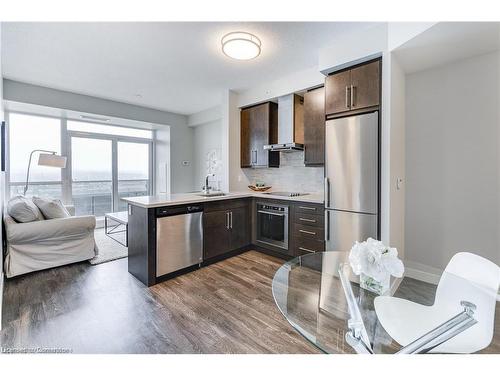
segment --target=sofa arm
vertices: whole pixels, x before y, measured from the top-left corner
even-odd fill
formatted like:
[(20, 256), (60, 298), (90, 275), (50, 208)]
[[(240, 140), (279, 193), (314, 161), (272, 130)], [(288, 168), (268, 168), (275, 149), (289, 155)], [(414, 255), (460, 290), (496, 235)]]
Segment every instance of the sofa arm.
[(88, 216), (69, 217), (56, 219), (37, 221), (26, 223), (16, 223), (6, 220), (5, 223), (7, 241), (13, 243), (31, 243), (58, 238), (70, 237), (84, 233), (93, 232), (95, 228), (96, 224), (95, 216), (88, 215)]

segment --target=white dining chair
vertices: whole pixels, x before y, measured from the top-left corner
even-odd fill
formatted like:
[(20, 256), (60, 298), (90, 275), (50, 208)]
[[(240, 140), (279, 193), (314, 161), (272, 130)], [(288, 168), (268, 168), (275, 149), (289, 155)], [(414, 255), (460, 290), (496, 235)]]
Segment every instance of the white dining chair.
[(389, 296), (380, 296), (375, 299), (375, 310), (379, 321), (388, 334), (398, 343), (405, 347), (458, 314), (464, 311), (464, 300), (466, 306), (472, 306), (472, 317), (478, 322), (443, 343), (433, 348), (428, 352), (451, 353), (472, 353), (487, 347), (491, 342), (493, 337), (496, 302), (500, 283), (500, 267), (494, 263), (480, 256), (465, 251), (454, 255), (448, 264), (439, 281), (435, 296), (434, 305), (426, 306), (403, 299)]

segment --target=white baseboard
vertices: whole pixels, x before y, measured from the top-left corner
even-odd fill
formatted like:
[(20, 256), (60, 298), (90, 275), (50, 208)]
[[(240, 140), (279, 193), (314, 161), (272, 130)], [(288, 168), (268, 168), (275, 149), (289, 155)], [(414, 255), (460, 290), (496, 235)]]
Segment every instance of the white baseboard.
[[(405, 271), (404, 276), (436, 285), (438, 284), (442, 271), (436, 268), (435, 268), (412, 262), (405, 262)], [(497, 301), (500, 301), (500, 291), (497, 295)]]
[(420, 270), (413, 268), (406, 268), (405, 271), (404, 276), (436, 285), (438, 284), (440, 277), (440, 275)]
[(437, 285), (443, 270), (417, 262), (405, 260), (404, 263), (405, 267), (405, 271), (404, 276), (412, 278), (432, 284)]

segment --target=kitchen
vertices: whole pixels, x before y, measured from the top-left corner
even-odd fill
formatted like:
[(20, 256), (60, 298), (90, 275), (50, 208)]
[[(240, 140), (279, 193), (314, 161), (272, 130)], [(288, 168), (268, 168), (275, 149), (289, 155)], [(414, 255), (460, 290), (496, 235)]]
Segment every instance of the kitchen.
[[(263, 190), (269, 185), (270, 191), (220, 191), (210, 188), (209, 181), (211, 175), (207, 175), (204, 190), (196, 193), (161, 194), (153, 196), (127, 198), (129, 221), (129, 248), (128, 271), (145, 284), (151, 286), (161, 281), (252, 249), (285, 259), (320, 251), (347, 250), (357, 240), (363, 240), (369, 237), (380, 238), (380, 160), (381, 58), (377, 58), (342, 67), (326, 76), (324, 86), (317, 86), (302, 90), (264, 102), (240, 108), (240, 157), (239, 166), (254, 190)], [(291, 187), (284, 192), (281, 187)]]

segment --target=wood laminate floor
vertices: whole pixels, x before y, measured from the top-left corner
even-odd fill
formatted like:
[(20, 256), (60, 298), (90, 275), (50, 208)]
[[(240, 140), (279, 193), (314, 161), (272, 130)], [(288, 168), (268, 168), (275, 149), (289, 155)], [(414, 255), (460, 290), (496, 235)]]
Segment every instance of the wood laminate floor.
[[(271, 284), (274, 273), (284, 261), (255, 251), (250, 251), (243, 254), (147, 288), (127, 272), (127, 260), (123, 259), (94, 266), (86, 262), (38, 272), (9, 280), (5, 282), (2, 330), (0, 334), (0, 346), (4, 348), (55, 348), (68, 349), (75, 353), (320, 353), (317, 349), (295, 331), (277, 309), (272, 295)], [(500, 353), (500, 343), (498, 326), (500, 311), (497, 303), (497, 324), (494, 342), (487, 351)], [(405, 279), (401, 287), (411, 287), (417, 280)], [(431, 294), (435, 287), (427, 283)]]
[(91, 267), (87, 262), (38, 272), (6, 281), (4, 293), (3, 328), (0, 334), (0, 346), (9, 348), (42, 347), (70, 349), (75, 353), (318, 353), (319, 351), (293, 329), (282, 316), (274, 302), (271, 289), (272, 277), (283, 261), (254, 251), (250, 251), (243, 254), (147, 288), (127, 272), (127, 260), (123, 259)]

